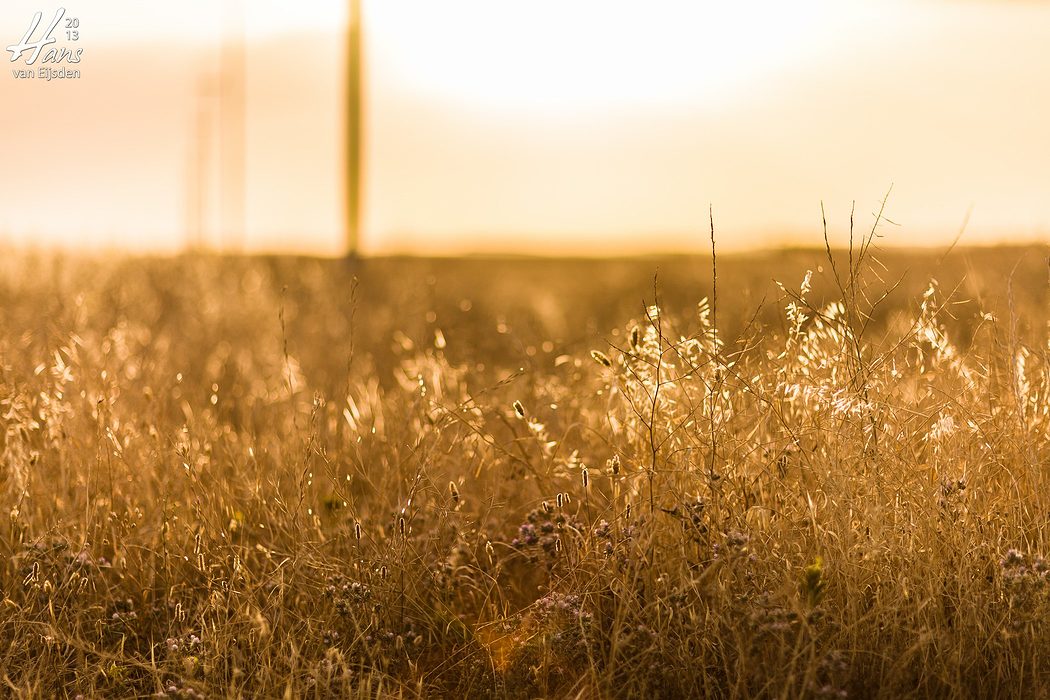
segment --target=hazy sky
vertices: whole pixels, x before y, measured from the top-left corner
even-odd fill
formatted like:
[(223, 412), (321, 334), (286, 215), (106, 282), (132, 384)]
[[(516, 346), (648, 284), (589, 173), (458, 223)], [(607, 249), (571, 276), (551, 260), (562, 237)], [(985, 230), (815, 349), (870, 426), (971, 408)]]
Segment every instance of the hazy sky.
[[(863, 223), (892, 183), (886, 244), (942, 244), (951, 240), (972, 208), (966, 242), (1050, 239), (1050, 3), (917, 0), (720, 2), (581, 0), (365, 0), (367, 69), (365, 251), (606, 253), (704, 248), (708, 204), (712, 203), (724, 248), (820, 242), (820, 201), (824, 200), (834, 229), (843, 231), (853, 199)], [(199, 0), (163, 4), (124, 0), (67, 4), (65, 17), (80, 20), (76, 45), (57, 28), (58, 44), (83, 48), (79, 80), (18, 79), (10, 73), (25, 62), (8, 63), (0, 79), (0, 242), (171, 250), (185, 245), (198, 178), (204, 172), (203, 218), (213, 245), (227, 240), (219, 229), (215, 101), (198, 97), (202, 80), (215, 80), (222, 30), (236, 25), (236, 4)], [(250, 0), (242, 10), (247, 49), (246, 159), (247, 245), (252, 249), (337, 253), (342, 249), (342, 93), (344, 2), (332, 0), (296, 3)], [(59, 5), (7, 0), (0, 7), (0, 47), (18, 42), (38, 9), (46, 25)]]

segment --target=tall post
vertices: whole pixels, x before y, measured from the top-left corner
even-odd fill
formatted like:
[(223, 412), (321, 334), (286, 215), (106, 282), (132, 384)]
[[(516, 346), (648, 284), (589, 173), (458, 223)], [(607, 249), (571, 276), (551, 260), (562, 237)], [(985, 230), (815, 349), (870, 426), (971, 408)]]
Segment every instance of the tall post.
[(347, 43), (347, 65), (346, 88), (347, 92), (346, 113), (346, 236), (347, 256), (357, 257), (361, 222), (361, 138), (362, 106), (361, 94), (362, 90), (361, 29), (361, 0), (349, 0), (349, 9)]
[(222, 231), (221, 245), (229, 252), (242, 253), (245, 234), (245, 140), (246, 62), (244, 32), (243, 0), (226, 0), (224, 7), (223, 33), (220, 53), (219, 90), (219, 127), (220, 211)]
[(212, 161), (211, 154), (213, 134), (212, 130), (214, 87), (211, 77), (204, 71), (200, 71), (195, 80), (193, 111), (190, 127), (189, 151), (187, 167), (185, 227), (186, 231), (186, 250), (192, 252), (200, 252), (208, 246), (209, 238), (211, 195), (211, 173)]

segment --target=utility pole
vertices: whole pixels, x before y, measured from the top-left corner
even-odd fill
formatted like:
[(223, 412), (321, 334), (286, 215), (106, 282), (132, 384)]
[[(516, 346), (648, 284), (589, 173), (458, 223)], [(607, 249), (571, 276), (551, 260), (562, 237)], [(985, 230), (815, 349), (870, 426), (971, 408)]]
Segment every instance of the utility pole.
[(194, 86), (193, 110), (190, 122), (190, 133), (187, 165), (185, 227), (186, 237), (185, 246), (189, 252), (200, 252), (206, 249), (209, 243), (212, 180), (211, 176), (212, 162), (211, 154), (213, 135), (212, 125), (214, 114), (215, 84), (205, 68), (198, 71)]
[(244, 35), (244, 9), (241, 0), (227, 0), (224, 5), (223, 31), (220, 52), (219, 91), (219, 148), (220, 210), (222, 233), (221, 246), (228, 252), (238, 253), (243, 252), (245, 233), (245, 155), (246, 47)]
[(349, 0), (348, 32), (347, 36), (346, 117), (346, 251), (349, 258), (357, 258), (361, 223), (361, 198), (362, 190), (361, 171), (362, 73), (361, 0)]

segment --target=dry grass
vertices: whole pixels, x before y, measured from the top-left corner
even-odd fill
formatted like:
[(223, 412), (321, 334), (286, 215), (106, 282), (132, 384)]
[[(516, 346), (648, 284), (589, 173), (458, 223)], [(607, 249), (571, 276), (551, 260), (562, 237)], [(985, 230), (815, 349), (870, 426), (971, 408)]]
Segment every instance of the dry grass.
[(1045, 250), (883, 256), (886, 266), (801, 251), (774, 261), (719, 259), (718, 331), (702, 298), (709, 262), (369, 261), (353, 272), (340, 263), (288, 259), (100, 261), (8, 257), (0, 282), (0, 554), (0, 668), (6, 696), (25, 697), (661, 696), (769, 697), (1032, 696), (1041, 693), (1050, 672), (1050, 564), (1050, 377)]

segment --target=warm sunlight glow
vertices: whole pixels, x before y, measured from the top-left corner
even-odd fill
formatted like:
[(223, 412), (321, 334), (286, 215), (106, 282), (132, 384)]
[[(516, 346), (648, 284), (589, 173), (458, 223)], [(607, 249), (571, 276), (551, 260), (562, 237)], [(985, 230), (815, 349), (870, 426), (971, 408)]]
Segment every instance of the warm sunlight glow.
[(1050, 682), (1050, 0), (49, 0), (0, 0), (0, 310), (0, 670), (15, 698), (424, 697), (673, 698), (1036, 697)]
[[(946, 245), (967, 220), (965, 242), (1041, 241), (1050, 233), (1050, 90), (1050, 3), (976, 0), (745, 0), (738, 2), (687, 0), (360, 0), (363, 8), (360, 246), (364, 252), (603, 254), (691, 250), (702, 248), (708, 205), (713, 205), (727, 251), (813, 242), (822, 200), (840, 237), (853, 203), (866, 218), (893, 184), (891, 244)], [(0, 151), (7, 176), (0, 194), (0, 244), (176, 251), (187, 246), (341, 254), (347, 248), (347, 28), (351, 0), (188, 0), (180, 4), (95, 0), (65, 9), (79, 20), (82, 78), (60, 82), (19, 78), (19, 63), (0, 76)], [(35, 12), (54, 13), (34, 0), (0, 2), (0, 48), (20, 39)], [(77, 186), (57, 187), (57, 172)]]
[(767, 0), (732, 3), (700, 3), (683, 0), (661, 0), (643, 5), (619, 0), (542, 0), (526, 3), (461, 0), (439, 3), (417, 0), (413, 2), (375, 3), (369, 6), (371, 45), (380, 61), (412, 88), (482, 107), (567, 113), (619, 107), (640, 108), (666, 103), (700, 103), (715, 107), (784, 70), (825, 56), (863, 24), (875, 39), (891, 2), (876, 8), (869, 3), (817, 0), (787, 3)]

